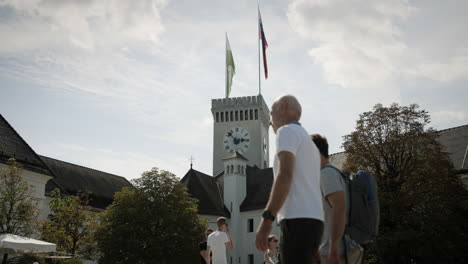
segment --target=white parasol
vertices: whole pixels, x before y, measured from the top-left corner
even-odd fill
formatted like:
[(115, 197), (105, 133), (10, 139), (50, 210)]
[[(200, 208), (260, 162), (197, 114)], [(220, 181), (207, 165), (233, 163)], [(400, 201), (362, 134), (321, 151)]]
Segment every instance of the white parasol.
[(17, 253), (41, 253), (52, 252), (56, 251), (56, 244), (51, 243), (44, 241), (34, 239), (11, 234), (0, 234), (0, 253), (12, 254)]

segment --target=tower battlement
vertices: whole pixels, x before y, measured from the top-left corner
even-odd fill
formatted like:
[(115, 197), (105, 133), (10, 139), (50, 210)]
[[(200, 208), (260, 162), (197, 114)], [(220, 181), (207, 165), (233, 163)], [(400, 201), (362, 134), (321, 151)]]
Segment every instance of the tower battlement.
[(263, 109), (268, 109), (268, 107), (265, 102), (262, 96), (260, 95), (256, 95), (258, 96), (248, 96), (229, 98), (212, 99), (212, 111), (215, 110), (227, 109), (239, 107), (255, 107)]

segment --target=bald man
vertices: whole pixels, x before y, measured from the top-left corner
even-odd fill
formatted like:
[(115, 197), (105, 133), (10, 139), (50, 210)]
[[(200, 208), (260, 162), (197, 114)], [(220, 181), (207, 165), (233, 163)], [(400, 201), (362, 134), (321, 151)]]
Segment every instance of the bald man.
[(268, 247), (267, 239), (272, 229), (272, 223), (276, 218), (281, 228), (280, 249), (281, 264), (306, 263), (314, 263), (317, 250), (320, 244), (323, 228), (323, 211), (320, 187), (320, 156), (317, 148), (310, 138), (307, 132), (299, 122), (301, 115), (301, 106), (296, 98), (290, 94), (278, 98), (273, 104), (271, 114), (271, 124), (276, 135), (276, 154), (274, 160), (274, 181), (269, 199), (256, 234), (256, 246), (259, 251), (266, 251)]

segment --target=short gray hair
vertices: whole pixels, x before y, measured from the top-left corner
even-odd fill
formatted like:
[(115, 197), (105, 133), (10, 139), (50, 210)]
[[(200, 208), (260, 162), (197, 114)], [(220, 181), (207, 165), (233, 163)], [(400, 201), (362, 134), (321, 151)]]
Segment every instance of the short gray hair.
[(284, 104), (286, 107), (287, 112), (289, 112), (289, 114), (293, 115), (299, 120), (301, 116), (302, 110), (302, 108), (299, 102), (295, 96), (288, 94), (286, 95), (281, 96), (275, 101), (279, 104)]

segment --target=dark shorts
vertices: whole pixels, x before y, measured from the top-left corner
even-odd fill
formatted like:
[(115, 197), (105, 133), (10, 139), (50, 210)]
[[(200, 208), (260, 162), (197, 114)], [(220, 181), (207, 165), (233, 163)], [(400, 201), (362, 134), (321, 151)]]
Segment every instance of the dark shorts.
[(281, 231), (280, 246), (280, 252), (281, 264), (310, 264), (315, 263), (315, 256), (319, 247), (323, 233), (324, 225), (322, 221), (310, 218), (297, 218), (295, 219), (285, 219), (280, 222)]

